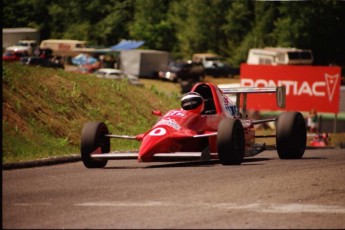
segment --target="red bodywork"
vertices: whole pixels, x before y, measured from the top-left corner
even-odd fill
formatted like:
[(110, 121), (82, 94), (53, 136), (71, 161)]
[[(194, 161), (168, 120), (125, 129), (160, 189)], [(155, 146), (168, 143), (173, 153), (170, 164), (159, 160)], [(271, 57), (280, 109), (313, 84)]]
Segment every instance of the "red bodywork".
[(100, 62), (96, 62), (92, 64), (84, 64), (80, 66), (79, 65), (78, 72), (85, 74), (93, 73), (94, 72), (101, 67)]
[(313, 147), (324, 147), (328, 146), (329, 138), (328, 134), (326, 133), (318, 133), (320, 134), (315, 134), (315, 135), (311, 141), (310, 141), (309, 145)]
[[(146, 162), (153, 160), (155, 154), (160, 153), (191, 152), (201, 152), (210, 145), (210, 153), (217, 153), (216, 134), (220, 121), (227, 117), (233, 117), (227, 107), (230, 102), (229, 100), (217, 86), (209, 83), (199, 83), (195, 85), (191, 91), (200, 93), (202, 95), (205, 101), (205, 108), (203, 113), (199, 114), (181, 109), (175, 110), (171, 110), (161, 117), (159, 121), (147, 132), (136, 136), (136, 139), (142, 142), (139, 152), (138, 160)], [(243, 126), (245, 131), (246, 149), (250, 147), (254, 142), (255, 135), (253, 126), (250, 120), (241, 120)], [(196, 134), (201, 136), (196, 138)]]
[[(103, 168), (109, 159), (137, 159), (143, 162), (171, 159), (196, 159), (204, 161), (219, 158), (222, 164), (240, 164), (244, 157), (252, 157), (267, 149), (265, 143), (255, 143), (255, 138), (269, 138), (274, 137), (281, 142), (287, 140), (296, 145), (294, 150), (297, 158), (303, 154), (305, 146), (304, 135), (299, 135), (298, 138), (293, 138), (298, 127), (305, 133), (305, 124), (303, 116), (298, 112), (286, 113), (276, 118), (271, 118), (255, 120), (247, 119), (246, 103), (248, 94), (275, 93), (277, 105), (281, 108), (285, 107), (286, 86), (272, 87), (239, 87), (235, 88), (227, 87), (219, 88), (211, 83), (197, 83), (191, 90), (198, 100), (191, 101), (191, 95), (181, 98), (184, 105), (188, 103), (196, 105), (196, 107), (186, 107), (169, 111), (164, 115), (159, 111), (151, 111), (155, 115), (160, 116), (158, 122), (147, 132), (135, 136), (110, 134), (104, 122), (89, 122), (84, 125), (81, 141), (81, 155), (85, 166), (89, 168)], [(120, 153), (110, 152), (110, 138), (137, 140), (141, 142), (139, 152), (127, 153)], [(285, 119), (296, 128), (277, 132), (281, 136), (275, 135), (255, 135), (254, 125), (270, 122), (278, 122), (279, 127), (288, 129), (280, 124), (285, 124)], [(282, 158), (286, 157), (287, 145), (280, 145)], [(227, 94), (236, 94), (236, 103), (232, 102)], [(229, 152), (234, 155), (229, 157)]]

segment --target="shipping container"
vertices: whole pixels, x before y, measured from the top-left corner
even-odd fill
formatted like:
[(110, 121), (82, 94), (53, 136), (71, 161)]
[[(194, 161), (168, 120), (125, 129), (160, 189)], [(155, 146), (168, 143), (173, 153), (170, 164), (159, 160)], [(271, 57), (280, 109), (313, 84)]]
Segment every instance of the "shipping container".
[(125, 74), (130, 74), (138, 76), (151, 77), (155, 77), (158, 73), (158, 71), (162, 70), (167, 68), (169, 60), (169, 53), (164, 51), (152, 50), (140, 50), (134, 49), (136, 50), (125, 50), (121, 51), (120, 55), (121, 65), (120, 63), (121, 69)]
[(20, 40), (33, 40), (37, 42), (38, 43), (40, 38), (39, 33), (37, 30), (38, 29), (30, 28), (3, 28), (2, 33), (3, 48), (6, 48), (10, 46), (13, 46), (19, 43)]

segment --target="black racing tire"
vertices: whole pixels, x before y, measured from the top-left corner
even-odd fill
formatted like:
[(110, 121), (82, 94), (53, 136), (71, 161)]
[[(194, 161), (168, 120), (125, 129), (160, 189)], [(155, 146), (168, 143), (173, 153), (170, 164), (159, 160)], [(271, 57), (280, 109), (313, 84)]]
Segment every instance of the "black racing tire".
[(95, 121), (93, 122), (89, 122), (85, 124), (82, 130), (81, 139), (81, 157), (84, 164), (87, 168), (104, 168), (107, 163), (107, 159), (95, 159), (91, 158), (91, 153), (93, 153), (96, 149), (100, 147), (102, 153), (106, 153), (110, 152), (110, 141), (109, 137), (104, 136), (109, 133), (107, 126), (103, 122)]
[(280, 159), (298, 159), (302, 158), (306, 148), (307, 135), (306, 134), (306, 126), (304, 118), (302, 114), (298, 112), (283, 112), (279, 117), (277, 122), (276, 131), (276, 139), (277, 151)]
[(240, 165), (243, 161), (245, 149), (245, 139), (244, 130), (242, 124), (240, 120), (231, 118), (227, 118), (222, 120), (219, 124), (218, 129), (217, 142), (218, 154), (220, 162), (224, 165)]

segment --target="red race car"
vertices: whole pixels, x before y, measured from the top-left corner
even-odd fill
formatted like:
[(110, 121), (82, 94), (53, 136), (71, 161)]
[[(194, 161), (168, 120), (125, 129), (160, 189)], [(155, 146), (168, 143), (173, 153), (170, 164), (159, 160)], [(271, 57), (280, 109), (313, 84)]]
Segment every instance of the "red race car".
[[(218, 159), (224, 165), (238, 165), (242, 163), (244, 158), (254, 156), (267, 149), (267, 145), (255, 143), (255, 138), (266, 137), (275, 137), (278, 155), (282, 159), (301, 159), (306, 149), (306, 125), (303, 115), (298, 112), (282, 112), (278, 118), (273, 118), (258, 120), (247, 119), (246, 102), (248, 93), (275, 93), (277, 104), (280, 108), (285, 108), (285, 87), (251, 88), (246, 87), (234, 88), (219, 88), (215, 85), (210, 83), (197, 83), (181, 100), (181, 109), (171, 110), (164, 115), (159, 111), (152, 111), (156, 115), (161, 117), (158, 121), (148, 132), (134, 136), (116, 135), (110, 134), (105, 123), (97, 121), (86, 123), (83, 128), (81, 138), (81, 157), (84, 164), (87, 168), (103, 168), (109, 159), (137, 159), (141, 162), (159, 161), (163, 158), (175, 158), (209, 160)], [(138, 153), (122, 153), (110, 152), (110, 138), (122, 138), (140, 141), (141, 145)], [(267, 122), (276, 122), (276, 135), (262, 136), (255, 135), (254, 125)], [(236, 94), (236, 102), (234, 103), (229, 99), (228, 94)]]

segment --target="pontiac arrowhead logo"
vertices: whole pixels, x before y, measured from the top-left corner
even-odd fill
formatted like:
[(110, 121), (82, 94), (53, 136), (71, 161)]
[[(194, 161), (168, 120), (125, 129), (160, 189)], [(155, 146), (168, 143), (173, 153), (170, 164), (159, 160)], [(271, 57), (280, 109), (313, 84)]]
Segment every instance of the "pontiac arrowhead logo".
[(337, 82), (339, 78), (339, 74), (331, 75), (327, 74), (326, 72), (325, 74), (325, 79), (327, 88), (328, 96), (330, 103), (333, 99), (334, 94), (337, 84)]

